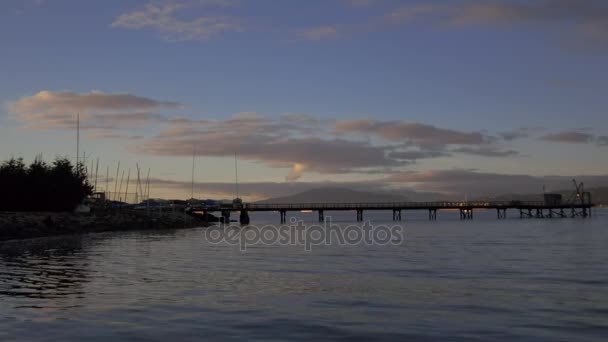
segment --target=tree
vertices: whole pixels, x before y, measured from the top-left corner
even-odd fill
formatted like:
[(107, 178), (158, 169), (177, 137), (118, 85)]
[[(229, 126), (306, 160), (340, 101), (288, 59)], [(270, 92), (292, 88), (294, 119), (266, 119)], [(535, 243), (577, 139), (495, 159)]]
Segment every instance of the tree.
[(87, 175), (81, 164), (76, 169), (67, 158), (58, 158), (50, 165), (43, 161), (41, 156), (37, 156), (27, 168), (22, 159), (11, 158), (0, 165), (0, 188), (2, 192), (0, 199), (0, 210), (9, 211), (71, 211), (87, 197), (92, 194), (92, 186), (88, 183)]

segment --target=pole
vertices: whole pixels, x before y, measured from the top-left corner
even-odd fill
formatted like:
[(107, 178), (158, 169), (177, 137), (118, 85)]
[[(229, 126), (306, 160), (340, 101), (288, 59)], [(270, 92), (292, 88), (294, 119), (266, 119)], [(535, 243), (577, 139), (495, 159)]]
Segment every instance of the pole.
[(81, 164), (82, 166), (81, 170), (84, 171), (85, 175), (87, 173), (86, 160), (86, 151), (83, 151), (83, 155)]
[(96, 193), (97, 191), (97, 187), (98, 175), (99, 163), (99, 159), (98, 157), (96, 162), (95, 177), (95, 181), (94, 186)]
[(194, 181), (195, 163), (195, 152), (196, 152), (194, 148), (193, 149), (192, 169), (192, 173), (191, 190), (191, 199), (195, 198), (194, 197)]
[(131, 170), (129, 167), (128, 173), (126, 186), (125, 195), (125, 203), (129, 203), (127, 202), (128, 190), (130, 178), (130, 170)]
[(150, 174), (150, 167), (148, 170), (146, 184), (146, 198), (149, 199), (149, 192), (150, 178), (149, 180)]
[(76, 150), (77, 148), (76, 159), (76, 167), (78, 173), (79, 171), (79, 142), (80, 138), (79, 129), (80, 128), (79, 121), (79, 113), (77, 113), (77, 143)]
[(239, 198), (239, 191), (238, 176), (238, 172), (237, 155), (235, 151), (235, 186), (236, 198)]
[(149, 181), (150, 167), (147, 174), (146, 185), (145, 195), (147, 206), (147, 214), (149, 217), (150, 213), (150, 210), (149, 205), (150, 207), (149, 194)]
[(139, 200), (140, 180), (140, 169), (138, 163), (136, 163), (137, 173), (136, 191), (136, 201), (135, 199), (136, 204), (139, 203), (138, 198)]
[(87, 176), (90, 176), (92, 179), (92, 176), (94, 168), (94, 160), (95, 159), (91, 158), (91, 163), (90, 172), (91, 173), (87, 172)]
[(116, 200), (117, 194), (117, 189), (119, 173), (120, 165), (120, 161), (118, 161), (118, 165), (117, 168), (115, 181), (114, 196), (114, 200)]
[(119, 197), (122, 192), (122, 188), (124, 177), (125, 171), (124, 168), (122, 172), (120, 184), (118, 192), (119, 195)]
[(106, 197), (107, 200), (110, 200), (109, 191), (108, 193), (109, 185), (109, 165), (107, 166), (106, 179), (106, 185), (105, 189)]
[(91, 158), (91, 168), (88, 170), (91, 172), (87, 172), (87, 176), (89, 176), (89, 181), (90, 179), (92, 184), (93, 182), (93, 171), (95, 168), (95, 159)]

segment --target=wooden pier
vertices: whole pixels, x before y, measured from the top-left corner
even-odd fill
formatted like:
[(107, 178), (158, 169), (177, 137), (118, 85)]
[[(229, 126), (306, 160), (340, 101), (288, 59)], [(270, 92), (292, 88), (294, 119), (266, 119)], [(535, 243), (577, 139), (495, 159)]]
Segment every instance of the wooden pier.
[(221, 212), (223, 222), (230, 222), (230, 212), (239, 212), (241, 223), (249, 222), (248, 212), (278, 212), (280, 216), (281, 225), (287, 222), (287, 211), (317, 211), (319, 223), (325, 221), (325, 211), (352, 211), (356, 213), (356, 219), (359, 223), (364, 220), (364, 211), (392, 211), (392, 217), (394, 221), (401, 221), (403, 217), (403, 212), (417, 210), (428, 211), (429, 220), (437, 220), (437, 211), (446, 210), (459, 210), (461, 220), (473, 220), (475, 210), (495, 210), (497, 219), (506, 219), (508, 211), (515, 211), (520, 219), (573, 218), (585, 218), (591, 216), (591, 209), (595, 205), (586, 202), (576, 203), (557, 203), (510, 201), (506, 202), (492, 201), (475, 201), (473, 202), (402, 202), (380, 203), (309, 203), (287, 204), (264, 204), (248, 203), (210, 207), (191, 207), (188, 211), (192, 213), (196, 212), (200, 213)]

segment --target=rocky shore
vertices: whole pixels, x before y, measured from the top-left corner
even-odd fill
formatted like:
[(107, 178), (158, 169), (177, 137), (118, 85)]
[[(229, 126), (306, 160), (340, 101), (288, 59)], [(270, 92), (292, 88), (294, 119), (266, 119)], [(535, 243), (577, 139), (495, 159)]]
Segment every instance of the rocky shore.
[(58, 235), (110, 231), (118, 231), (152, 229), (169, 229), (202, 227), (210, 225), (200, 219), (189, 216), (182, 213), (165, 212), (148, 214), (144, 212), (127, 210), (116, 210), (96, 213), (61, 213), (39, 212), (0, 212), (0, 241), (18, 239), (23, 239)]

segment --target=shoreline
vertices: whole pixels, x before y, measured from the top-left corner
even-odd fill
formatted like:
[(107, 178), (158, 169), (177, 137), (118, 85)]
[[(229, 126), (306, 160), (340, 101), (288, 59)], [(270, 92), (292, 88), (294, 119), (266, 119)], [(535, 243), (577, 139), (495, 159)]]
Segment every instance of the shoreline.
[(115, 231), (122, 231), (156, 229), (174, 229), (207, 227), (213, 224), (191, 216), (181, 213), (166, 212), (160, 213), (156, 212), (148, 214), (144, 212), (129, 210), (114, 210), (110, 211), (87, 213), (28, 212), (0, 212), (0, 242), (12, 240), (17, 240), (73, 234)]

